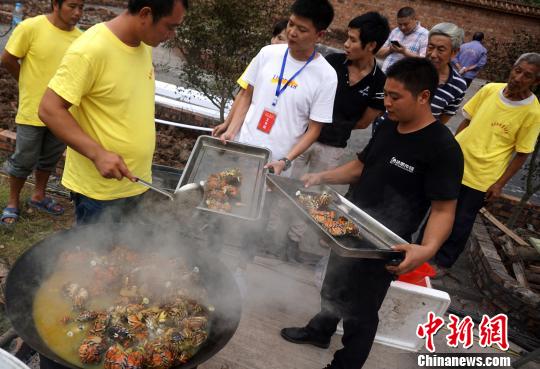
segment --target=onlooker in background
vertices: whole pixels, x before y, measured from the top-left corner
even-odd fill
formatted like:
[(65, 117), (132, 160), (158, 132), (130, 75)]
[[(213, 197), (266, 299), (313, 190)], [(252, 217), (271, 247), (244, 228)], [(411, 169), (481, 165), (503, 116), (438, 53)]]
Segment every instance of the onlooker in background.
[(385, 93), (384, 103), (393, 121), (381, 126), (357, 159), (332, 170), (308, 174), (303, 177), (306, 186), (321, 184), (351, 184), (351, 201), (408, 242), (431, 207), (425, 236), (421, 243), (396, 245), (393, 249), (405, 251), (405, 259), (397, 266), (385, 266), (385, 260), (347, 258), (331, 253), (321, 295), (321, 311), (304, 327), (291, 327), (280, 330), (282, 337), (290, 342), (327, 348), (341, 318), (344, 322), (343, 348), (339, 349), (327, 369), (360, 369), (366, 361), (372, 346), (379, 323), (378, 313), (393, 278), (392, 273), (401, 274), (413, 270), (432, 257), (451, 231), (463, 170), (463, 158), (458, 144), (449, 130), (436, 120), (431, 113), (430, 101), (436, 89), (438, 80), (437, 72), (431, 63), (422, 58), (405, 58), (389, 68), (384, 89)]
[[(374, 56), (388, 37), (390, 31), (387, 19), (378, 13), (374, 12), (369, 12), (351, 20), (348, 25), (348, 38), (344, 44), (345, 54), (341, 53), (330, 54), (326, 58), (337, 74), (338, 82), (334, 104), (332, 123), (324, 126), (316, 142), (295, 160), (292, 167), (292, 177), (299, 178), (307, 172), (319, 172), (337, 167), (345, 151), (345, 147), (353, 129), (363, 129), (369, 126), (374, 119), (384, 112), (384, 85), (386, 78), (382, 70), (378, 67)], [(303, 261), (299, 250), (299, 243), (306, 229), (306, 224), (301, 222), (292, 226), (288, 233), (288, 257), (299, 261)]]
[[(134, 182), (136, 176), (151, 182), (151, 167), (155, 144), (154, 101), (155, 81), (152, 60), (152, 48), (174, 36), (176, 28), (181, 24), (188, 5), (188, 0), (129, 0), (125, 11), (110, 21), (97, 24), (85, 32), (68, 50), (56, 74), (51, 80), (39, 108), (39, 115), (49, 129), (68, 145), (66, 163), (62, 181), (63, 185), (72, 191), (78, 224), (96, 222), (106, 210), (115, 213), (116, 222), (127, 212), (135, 208), (146, 188)], [(69, 111), (71, 105), (75, 106), (73, 116)]]
[(453, 265), (465, 247), (478, 212), (486, 201), (492, 200), (500, 195), (504, 186), (518, 171), (526, 161), (528, 156), (534, 149), (540, 129), (540, 103), (531, 90), (540, 82), (540, 53), (527, 53), (520, 56), (513, 66), (507, 83), (490, 83), (481, 88), (463, 108), (465, 118), (457, 130), (456, 139), (459, 143), (464, 154), (465, 166), (463, 179), (457, 206), (455, 223), (451, 234), (435, 256), (435, 261), (440, 276), (447, 273), (447, 269)]
[(481, 32), (476, 32), (473, 36), (472, 41), (461, 45), (458, 55), (455, 57), (454, 62), (457, 69), (467, 83), (467, 87), (469, 87), (472, 81), (477, 75), (482, 68), (487, 64), (487, 50), (482, 43), (485, 35)]
[[(451, 63), (452, 57), (456, 55), (463, 40), (464, 31), (453, 23), (439, 23), (432, 28), (429, 32), (429, 38), (426, 56), (434, 65), (437, 70), (439, 78), (439, 84), (436, 92), (431, 102), (431, 108), (433, 116), (438, 119), (441, 123), (446, 124), (456, 113), (464, 97), (467, 87), (465, 81), (453, 67)], [(374, 131), (389, 118), (386, 113), (375, 121), (373, 125)]]
[(397, 14), (397, 21), (398, 27), (392, 30), (387, 40), (377, 54), (378, 57), (385, 58), (382, 69), (385, 73), (390, 66), (397, 61), (407, 56), (411, 57), (420, 56), (425, 57), (428, 40), (428, 30), (420, 25), (416, 18), (416, 14), (414, 9), (410, 7), (402, 7)]
[[(223, 133), (224, 133), (229, 126), (235, 114), (235, 112), (240, 105), (247, 103), (247, 98), (245, 90), (246, 90), (249, 84), (244, 78), (247, 71), (247, 68), (237, 81), (240, 88), (235, 98), (227, 116), (223, 122), (215, 127), (212, 132), (212, 135), (218, 137)], [(272, 32), (271, 44), (283, 44), (287, 43), (287, 29), (288, 19), (281, 19), (275, 23)], [(236, 118), (239, 120), (244, 120), (245, 116)]]
[(46, 196), (46, 188), (51, 172), (55, 171), (57, 163), (66, 147), (43, 123), (38, 116), (38, 106), (50, 80), (55, 73), (66, 51), (73, 41), (83, 33), (75, 27), (82, 15), (84, 0), (52, 0), (52, 13), (27, 19), (16, 27), (8, 41), (2, 56), (1, 63), (19, 83), (19, 104), (15, 121), (17, 125), (17, 136), (15, 153), (6, 160), (5, 169), (9, 176), (9, 184), (10, 190), (8, 202), (2, 213), (1, 219), (2, 225), (13, 225), (18, 219), (20, 212), (20, 194), (28, 176), (35, 170), (35, 186), (28, 205), (53, 215), (61, 215), (64, 211), (63, 207), (52, 198)]

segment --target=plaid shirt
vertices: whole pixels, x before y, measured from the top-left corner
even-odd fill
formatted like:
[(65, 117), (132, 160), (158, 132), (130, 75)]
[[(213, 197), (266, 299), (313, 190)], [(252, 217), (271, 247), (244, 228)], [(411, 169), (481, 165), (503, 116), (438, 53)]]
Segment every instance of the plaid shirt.
[[(419, 54), (419, 56), (424, 57), (425, 56), (428, 42), (428, 37), (429, 31), (418, 23), (413, 31), (406, 35), (397, 27), (393, 29), (383, 47), (390, 47), (390, 41), (398, 41), (403, 46), (410, 51)], [(383, 63), (382, 70), (386, 73), (387, 69), (393, 64), (404, 57), (403, 54), (393, 52), (387, 56)]]

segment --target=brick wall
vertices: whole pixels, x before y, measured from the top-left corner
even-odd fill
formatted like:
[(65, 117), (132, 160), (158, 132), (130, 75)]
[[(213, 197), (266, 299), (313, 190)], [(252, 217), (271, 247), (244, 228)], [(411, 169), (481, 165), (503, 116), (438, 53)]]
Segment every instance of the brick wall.
[[(540, 18), (536, 16), (515, 13), (510, 8), (498, 10), (483, 8), (479, 5), (471, 6), (472, 1), (455, 2), (428, 0), (390, 0), (368, 1), (352, 0), (333, 0), (336, 12), (336, 17), (331, 27), (339, 31), (345, 29), (350, 19), (355, 16), (368, 11), (377, 11), (388, 17), (392, 28), (397, 26), (396, 21), (396, 14), (401, 7), (408, 6), (415, 8), (419, 20), (427, 29), (440, 22), (454, 22), (466, 31), (466, 40), (469, 40), (475, 31), (484, 31), (486, 38), (493, 37), (500, 41), (506, 41), (511, 38), (513, 30), (523, 30), (540, 36)], [(482, 3), (489, 3), (488, 0)]]

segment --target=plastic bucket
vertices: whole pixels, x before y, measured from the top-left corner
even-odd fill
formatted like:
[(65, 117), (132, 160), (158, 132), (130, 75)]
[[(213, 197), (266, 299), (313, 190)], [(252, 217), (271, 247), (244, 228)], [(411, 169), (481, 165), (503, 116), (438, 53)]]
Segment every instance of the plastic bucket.
[(436, 273), (433, 267), (426, 262), (420, 266), (416, 269), (408, 273), (403, 274), (399, 276), (398, 280), (400, 281), (409, 283), (421, 286), (427, 287), (426, 278), (424, 277), (434, 277)]

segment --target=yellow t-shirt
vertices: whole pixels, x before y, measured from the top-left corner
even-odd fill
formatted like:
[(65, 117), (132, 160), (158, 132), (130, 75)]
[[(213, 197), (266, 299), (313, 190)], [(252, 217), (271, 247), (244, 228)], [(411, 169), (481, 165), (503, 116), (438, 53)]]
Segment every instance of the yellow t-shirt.
[[(75, 106), (72, 114), (82, 129), (86, 133), (106, 149), (121, 155), (132, 174), (148, 181), (151, 181), (151, 167), (155, 144), (154, 102), (155, 86), (151, 47), (142, 43), (136, 47), (131, 47), (125, 44), (112, 33), (104, 23), (99, 23), (88, 30), (68, 49), (56, 74), (49, 83), (49, 87), (60, 96)], [(92, 161), (73, 150), (68, 148), (62, 184), (73, 191), (98, 200), (111, 200), (138, 195), (146, 191), (144, 187), (125, 178), (121, 180), (103, 178), (96, 169)]]
[(65, 31), (53, 25), (44, 14), (23, 21), (15, 28), (5, 47), (6, 51), (20, 59), (21, 66), (19, 80), (19, 100), (18, 111), (15, 119), (16, 123), (37, 126), (44, 126), (38, 116), (38, 108), (49, 81), (55, 73), (66, 51), (73, 41), (83, 33), (77, 27), (70, 31)]
[(514, 152), (529, 153), (533, 151), (540, 129), (540, 104), (535, 95), (521, 102), (511, 102), (501, 95), (506, 83), (492, 83), (483, 87), (463, 108), (464, 112), (471, 120), (469, 126), (459, 133), (456, 138), (460, 145), (463, 152), (465, 162), (463, 184), (474, 189), (484, 192), (501, 177), (508, 166)]

